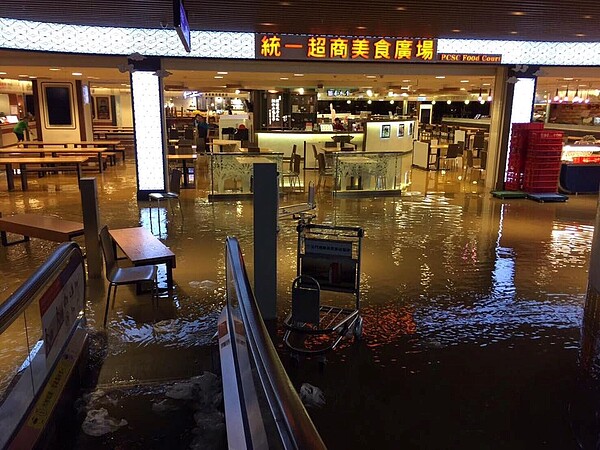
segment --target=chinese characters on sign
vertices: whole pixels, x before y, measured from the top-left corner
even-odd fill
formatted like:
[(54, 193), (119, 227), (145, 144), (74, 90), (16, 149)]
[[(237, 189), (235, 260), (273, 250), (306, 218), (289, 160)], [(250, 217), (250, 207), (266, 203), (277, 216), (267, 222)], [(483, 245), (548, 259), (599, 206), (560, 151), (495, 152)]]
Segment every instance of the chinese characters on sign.
[(327, 96), (330, 97), (347, 97), (352, 95), (354, 91), (352, 91), (349, 89), (328, 89), (327, 92)]
[(271, 97), (270, 102), (270, 106), (268, 112), (268, 126), (280, 126), (281, 116), (281, 97), (279, 96), (277, 97)]
[(436, 60), (436, 39), (378, 38), (322, 36), (263, 34), (258, 34), (256, 41), (256, 58), (261, 59), (329, 60), (368, 61), (387, 62), (430, 62)]

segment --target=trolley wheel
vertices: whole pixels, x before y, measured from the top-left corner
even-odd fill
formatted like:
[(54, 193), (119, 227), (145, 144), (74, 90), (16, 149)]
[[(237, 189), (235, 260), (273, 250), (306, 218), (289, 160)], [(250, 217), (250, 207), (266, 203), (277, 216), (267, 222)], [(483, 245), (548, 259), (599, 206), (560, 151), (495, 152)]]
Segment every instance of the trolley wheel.
[(353, 331), (355, 340), (357, 341), (361, 340), (363, 331), (363, 318), (359, 316), (355, 323)]

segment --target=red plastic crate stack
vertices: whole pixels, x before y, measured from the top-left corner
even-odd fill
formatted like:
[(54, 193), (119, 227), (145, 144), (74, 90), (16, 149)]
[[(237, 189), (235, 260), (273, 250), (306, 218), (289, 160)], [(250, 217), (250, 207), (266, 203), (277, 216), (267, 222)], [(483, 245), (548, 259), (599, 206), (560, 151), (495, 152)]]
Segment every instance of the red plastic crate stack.
[(517, 191), (522, 189), (524, 179), (526, 159), (529, 139), (529, 132), (535, 130), (543, 130), (543, 123), (515, 123), (512, 127), (510, 149), (505, 185), (505, 190)]
[(523, 190), (532, 193), (540, 193), (557, 192), (558, 186), (558, 181), (561, 164), (561, 158), (563, 143), (563, 132), (550, 130), (537, 130), (529, 132), (529, 137), (523, 182)]

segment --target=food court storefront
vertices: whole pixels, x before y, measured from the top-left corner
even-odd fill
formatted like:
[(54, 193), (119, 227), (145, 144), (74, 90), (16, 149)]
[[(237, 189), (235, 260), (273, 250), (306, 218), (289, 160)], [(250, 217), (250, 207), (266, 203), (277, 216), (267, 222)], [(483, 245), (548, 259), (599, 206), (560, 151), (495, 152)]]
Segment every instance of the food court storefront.
[[(362, 73), (375, 77), (389, 73), (479, 73), (494, 74), (493, 102), (491, 106), (489, 130), (487, 185), (493, 188), (502, 182), (511, 122), (530, 121), (536, 80), (540, 65), (587, 66), (597, 64), (585, 55), (598, 52), (596, 43), (570, 43), (485, 40), (377, 38), (330, 36), (285, 35), (223, 32), (191, 31), (191, 51), (186, 53), (175, 30), (159, 29), (113, 28), (41, 23), (0, 18), (0, 23), (7, 33), (0, 37), (0, 48), (9, 50), (54, 52), (63, 53), (90, 55), (111, 55), (120, 60), (119, 71), (130, 72), (136, 143), (135, 148), (138, 167), (138, 198), (145, 198), (146, 192), (165, 189), (167, 185), (166, 156), (167, 152), (164, 109), (164, 87), (170, 75), (193, 67), (199, 70), (210, 67), (226, 71), (245, 68), (250, 72), (294, 71), (331, 73), (333, 78), (341, 73)], [(44, 57), (51, 61), (53, 53), (46, 53)], [(269, 138), (259, 134), (259, 140)], [(260, 122), (256, 130), (263, 130)]]

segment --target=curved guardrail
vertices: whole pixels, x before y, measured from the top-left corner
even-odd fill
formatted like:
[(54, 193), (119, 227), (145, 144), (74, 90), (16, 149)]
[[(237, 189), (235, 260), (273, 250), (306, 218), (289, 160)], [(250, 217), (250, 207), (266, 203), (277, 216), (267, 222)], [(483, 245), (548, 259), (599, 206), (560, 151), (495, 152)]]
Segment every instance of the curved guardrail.
[[(265, 326), (249, 282), (241, 250), (237, 239), (228, 236), (226, 242), (227, 296), (227, 304), (224, 310), (225, 320), (220, 321), (219, 335), (223, 369), (223, 349), (230, 345), (234, 356), (236, 381), (225, 381), (232, 374), (223, 372), (228, 434), (230, 445), (236, 437), (230, 435), (230, 429), (243, 434), (236, 441), (246, 448), (272, 448), (270, 429), (275, 428), (279, 446), (284, 449), (322, 449), (326, 448), (287, 375)], [(233, 391), (240, 402), (258, 397), (268, 408), (260, 408), (266, 433), (253, 415), (256, 410), (256, 404), (242, 405), (237, 414), (227, 414), (228, 405), (227, 390)], [(248, 393), (255, 386), (262, 386), (261, 392), (254, 397)], [(248, 367), (243, 367), (246, 349), (252, 361)], [(255, 375), (256, 379), (248, 380)], [(266, 439), (261, 435), (266, 434)]]

